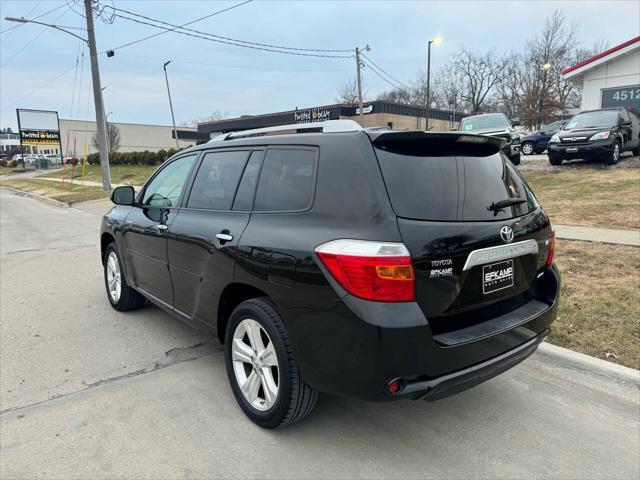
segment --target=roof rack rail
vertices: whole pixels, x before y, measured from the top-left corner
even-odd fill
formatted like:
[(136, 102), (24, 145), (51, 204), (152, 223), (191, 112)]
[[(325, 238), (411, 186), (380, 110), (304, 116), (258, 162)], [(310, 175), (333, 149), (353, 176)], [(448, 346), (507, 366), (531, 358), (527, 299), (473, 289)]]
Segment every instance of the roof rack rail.
[(356, 122), (352, 120), (328, 120), (323, 122), (319, 122), (295, 124), (282, 125), (249, 130), (230, 132), (219, 135), (211, 139), (208, 143), (217, 142), (245, 137), (260, 136), (281, 132), (293, 130), (297, 133), (304, 133), (309, 130), (320, 130), (324, 133), (339, 133), (359, 131), (363, 131), (363, 128)]

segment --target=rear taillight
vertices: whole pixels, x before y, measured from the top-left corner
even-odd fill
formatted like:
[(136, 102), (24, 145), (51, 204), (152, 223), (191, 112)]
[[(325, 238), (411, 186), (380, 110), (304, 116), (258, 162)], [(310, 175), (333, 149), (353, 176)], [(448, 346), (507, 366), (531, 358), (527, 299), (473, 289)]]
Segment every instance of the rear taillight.
[(348, 292), (363, 299), (385, 302), (409, 302), (415, 300), (414, 272), (409, 252), (402, 243), (381, 242), (358, 240), (340, 239), (323, 244), (316, 248), (317, 255), (336, 281)]
[(547, 257), (546, 264), (547, 266), (551, 266), (553, 262), (555, 246), (556, 236), (555, 230), (554, 232), (553, 230), (550, 246), (549, 252)]

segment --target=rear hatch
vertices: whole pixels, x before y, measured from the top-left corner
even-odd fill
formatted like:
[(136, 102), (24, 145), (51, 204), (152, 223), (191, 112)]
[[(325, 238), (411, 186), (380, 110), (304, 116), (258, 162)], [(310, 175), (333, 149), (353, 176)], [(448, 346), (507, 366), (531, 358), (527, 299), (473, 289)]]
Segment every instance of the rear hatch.
[[(516, 312), (530, 316), (549, 307), (536, 285), (544, 270), (551, 243), (552, 232), (550, 222), (526, 182), (500, 151), (500, 141), (489, 137), (457, 133), (389, 132), (372, 138), (390, 200), (396, 214), (401, 236), (411, 255), (415, 271), (416, 300), (428, 319), (434, 336), (446, 345), (470, 340), (468, 333), (489, 335), (497, 331), (484, 330), (476, 325)], [(503, 329), (515, 322), (527, 320), (513, 315), (509, 320), (491, 328)], [(452, 332), (465, 330), (467, 334), (456, 337)]]

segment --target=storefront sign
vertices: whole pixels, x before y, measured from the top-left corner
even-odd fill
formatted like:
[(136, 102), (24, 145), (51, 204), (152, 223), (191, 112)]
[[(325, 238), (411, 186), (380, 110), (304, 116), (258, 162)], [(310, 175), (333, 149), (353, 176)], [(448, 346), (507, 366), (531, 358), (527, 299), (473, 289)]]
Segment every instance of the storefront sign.
[(320, 122), (328, 120), (331, 118), (331, 111), (328, 109), (319, 110), (317, 109), (313, 109), (309, 110), (298, 111), (294, 112), (294, 119), (296, 123), (305, 123)]
[[(368, 105), (370, 106), (363, 107), (363, 114), (368, 114), (372, 112), (373, 110), (373, 105)], [(360, 113), (360, 108), (356, 108), (356, 115), (359, 115)]]
[(612, 88), (602, 90), (601, 103), (601, 108), (629, 107), (640, 110), (640, 84), (631, 86)]
[(60, 145), (60, 135), (59, 131), (43, 130), (20, 130), (20, 137), (22, 145)]

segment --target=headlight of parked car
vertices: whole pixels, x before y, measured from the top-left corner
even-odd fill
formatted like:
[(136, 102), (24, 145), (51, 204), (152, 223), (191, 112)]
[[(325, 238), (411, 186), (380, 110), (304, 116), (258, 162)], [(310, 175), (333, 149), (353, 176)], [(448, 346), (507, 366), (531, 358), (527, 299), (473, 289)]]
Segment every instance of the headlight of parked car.
[(551, 143), (559, 143), (560, 141), (559, 137), (556, 133), (555, 135), (553, 135), (549, 141)]
[(609, 131), (605, 131), (594, 134), (590, 139), (590, 141), (599, 140), (604, 140), (609, 138), (611, 132)]

